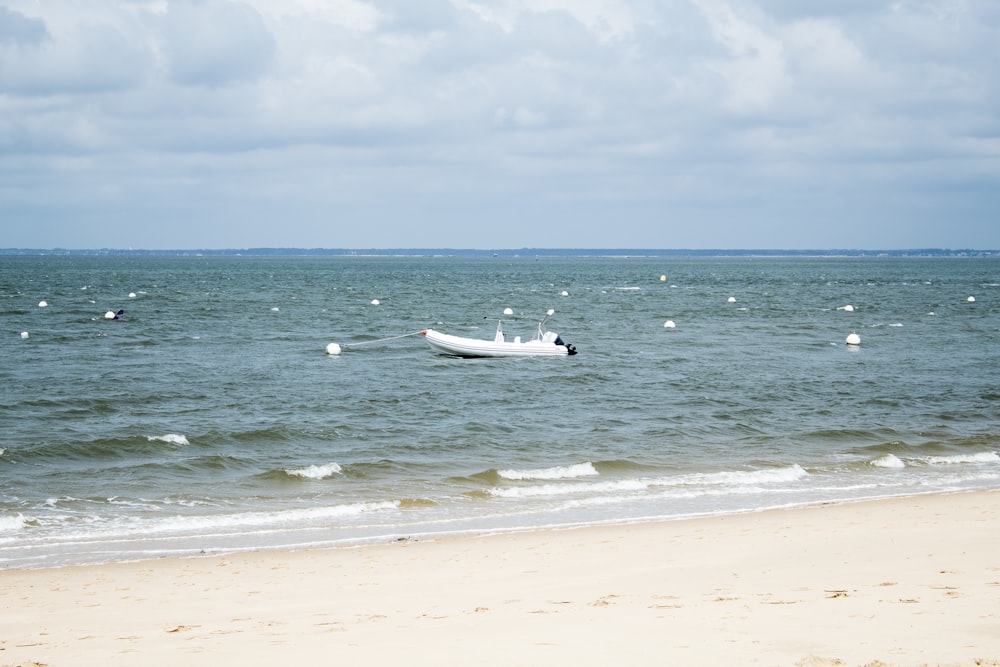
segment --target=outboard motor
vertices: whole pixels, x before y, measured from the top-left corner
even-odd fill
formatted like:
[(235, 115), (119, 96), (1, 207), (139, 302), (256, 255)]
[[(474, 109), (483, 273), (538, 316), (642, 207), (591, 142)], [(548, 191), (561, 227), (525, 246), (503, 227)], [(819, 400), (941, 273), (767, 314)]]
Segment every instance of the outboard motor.
[(557, 345), (561, 345), (567, 348), (568, 355), (574, 355), (577, 353), (574, 345), (564, 343), (561, 338), (557, 335), (554, 342)]

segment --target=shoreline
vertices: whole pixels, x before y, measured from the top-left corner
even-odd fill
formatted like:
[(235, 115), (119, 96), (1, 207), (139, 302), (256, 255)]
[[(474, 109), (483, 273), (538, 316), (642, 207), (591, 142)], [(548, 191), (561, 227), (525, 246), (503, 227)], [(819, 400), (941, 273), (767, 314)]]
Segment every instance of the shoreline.
[(271, 550), (93, 565), (0, 571), (0, 665), (145, 665), (274, 664), (278, 661), (436, 664), (535, 665), (539, 664), (830, 665), (1000, 665), (1000, 490), (912, 496), (676, 520), (470, 535), (296, 551)]
[[(387, 532), (365, 536), (320, 538), (312, 538), (297, 542), (281, 539), (251, 544), (209, 545), (203, 536), (183, 535), (172, 539), (179, 544), (157, 550), (147, 549), (118, 550), (102, 545), (104, 556), (96, 559), (89, 551), (84, 558), (62, 547), (58, 555), (34, 555), (30, 557), (10, 558), (0, 563), (0, 572), (132, 564), (173, 559), (194, 559), (212, 557), (232, 557), (257, 553), (282, 553), (335, 550), (374, 547), (402, 542), (435, 542), (456, 539), (471, 539), (540, 532), (555, 532), (709, 520), (772, 512), (793, 511), (831, 505), (849, 505), (922, 498), (929, 496), (1000, 492), (1000, 487), (925, 491), (903, 495), (890, 494), (852, 498), (831, 498), (753, 508), (731, 509), (675, 515), (657, 515), (619, 519), (584, 520), (525, 525)], [(144, 537), (123, 537), (112, 542), (143, 543)], [(162, 544), (163, 537), (153, 536), (147, 539), (152, 543)], [(31, 547), (41, 552), (45, 546)], [(456, 523), (470, 523), (467, 518)], [(223, 536), (220, 541), (225, 543), (228, 536)], [(100, 544), (88, 541), (83, 544)]]

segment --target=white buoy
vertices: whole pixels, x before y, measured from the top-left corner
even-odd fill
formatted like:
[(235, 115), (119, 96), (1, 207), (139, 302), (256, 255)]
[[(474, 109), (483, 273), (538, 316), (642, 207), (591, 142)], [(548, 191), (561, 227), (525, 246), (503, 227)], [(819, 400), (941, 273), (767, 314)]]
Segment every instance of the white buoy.
[(43, 300), (38, 303), (38, 307), (43, 308), (47, 307), (48, 305), (46, 301), (44, 300)]
[(29, 338), (29, 333), (28, 331), (24, 331), (20, 333), (20, 337), (23, 341)]
[(854, 310), (854, 306), (850, 304), (846, 304), (848, 305), (843, 306), (843, 310), (847, 312), (853, 312)]
[(508, 307), (509, 308), (505, 308), (503, 312), (504, 315), (513, 315), (513, 311), (512, 309)]
[(850, 346), (859, 346), (861, 342), (860, 338), (854, 331), (852, 334), (848, 335), (846, 339), (846, 344)]
[(106, 319), (115, 319), (116, 315), (114, 311), (107, 311), (104, 315), (105, 320)]
[(569, 295), (568, 291), (565, 291), (565, 290), (561, 292), (561, 296), (565, 296), (563, 297), (569, 296)]
[(675, 328), (676, 326), (675, 322), (672, 320), (668, 320), (664, 322), (664, 328), (668, 328), (669, 329)]
[(662, 282), (666, 282), (666, 275), (661, 275), (660, 277), (660, 281)]
[(136, 293), (134, 292), (130, 292), (128, 295), (129, 298), (136, 298)]
[(339, 355), (341, 352), (341, 346), (336, 343), (329, 343), (326, 347), (326, 353), (329, 355)]
[(280, 312), (280, 311), (279, 307), (272, 307), (270, 310), (273, 312)]
[(967, 302), (971, 303), (976, 301), (974, 300), (976, 300), (974, 296), (970, 296), (967, 298)]
[(380, 305), (380, 301), (378, 299), (374, 299), (370, 302), (371, 304), (372, 305)]
[(735, 297), (730, 296), (728, 299), (728, 303), (735, 303), (736, 300)]

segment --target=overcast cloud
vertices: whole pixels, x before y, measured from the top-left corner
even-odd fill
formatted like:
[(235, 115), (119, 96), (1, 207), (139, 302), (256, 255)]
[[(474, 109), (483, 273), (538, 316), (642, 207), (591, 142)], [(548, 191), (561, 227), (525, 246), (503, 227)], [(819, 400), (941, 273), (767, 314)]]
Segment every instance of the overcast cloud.
[(1000, 4), (992, 0), (496, 0), (168, 0), (0, 0), (0, 247), (85, 248), (405, 247), (800, 248), (1000, 248)]

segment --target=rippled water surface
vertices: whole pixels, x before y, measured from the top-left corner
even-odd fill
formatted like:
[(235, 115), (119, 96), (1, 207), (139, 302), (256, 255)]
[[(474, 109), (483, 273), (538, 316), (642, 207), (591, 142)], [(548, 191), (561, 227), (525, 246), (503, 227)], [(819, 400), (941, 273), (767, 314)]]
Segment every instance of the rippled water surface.
[[(1000, 486), (1000, 261), (968, 258), (361, 258), (168, 258), (0, 257), (0, 377), (0, 565), (28, 567), (255, 548), (337, 544), (442, 534), (749, 511), (767, 507)], [(548, 308), (557, 310), (549, 325), (580, 352), (569, 358), (466, 360), (433, 354), (418, 333), (425, 328), (490, 339), (500, 317), (509, 335), (528, 336)], [(325, 354), (331, 341), (345, 346), (340, 355)], [(862, 338), (859, 347), (844, 344), (852, 331)]]

